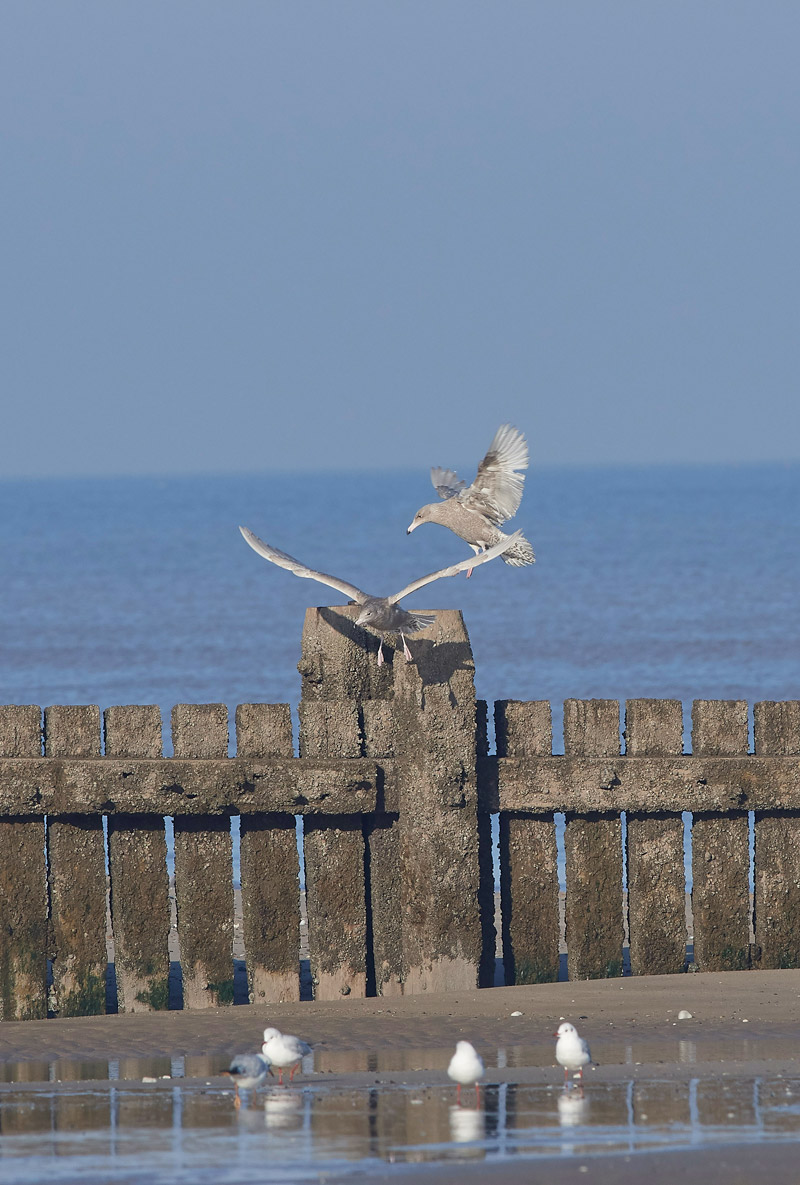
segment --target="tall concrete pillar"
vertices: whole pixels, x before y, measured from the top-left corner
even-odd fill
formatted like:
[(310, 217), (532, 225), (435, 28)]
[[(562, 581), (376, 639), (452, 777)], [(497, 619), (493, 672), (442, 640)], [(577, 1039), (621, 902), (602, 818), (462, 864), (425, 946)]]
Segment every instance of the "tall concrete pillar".
[[(365, 821), (361, 838), (337, 822), (306, 821), (306, 854), (312, 970), (317, 998), (375, 991), (381, 995), (478, 987), (481, 952), (476, 765), (476, 709), (473, 656), (460, 612), (438, 611), (434, 626), (408, 639), (414, 661), (406, 663), (401, 652), (384, 643), (385, 666), (377, 667), (377, 638), (354, 625), (357, 606), (308, 609), (303, 636), (300, 756), (366, 756), (393, 760), (398, 800)], [(344, 918), (325, 911), (321, 889), (330, 894), (333, 877), (337, 884), (337, 910), (344, 893), (351, 905)], [(355, 933), (367, 938), (366, 966), (353, 966)], [(357, 839), (363, 838), (363, 877), (359, 877)], [(312, 904), (322, 913), (313, 919)]]
[(461, 613), (456, 610), (437, 611), (435, 623), (412, 639), (413, 663), (394, 658), (395, 752), (403, 759), (398, 770), (401, 848), (400, 909), (405, 993), (467, 989), (478, 987), (481, 951), (480, 885), (477, 836), (476, 709), (473, 656)]

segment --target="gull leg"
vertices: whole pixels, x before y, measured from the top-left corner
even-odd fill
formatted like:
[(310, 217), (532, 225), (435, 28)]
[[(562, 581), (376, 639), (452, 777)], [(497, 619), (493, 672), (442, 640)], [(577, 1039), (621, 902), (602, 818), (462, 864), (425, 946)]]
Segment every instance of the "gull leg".
[(461, 1106), (461, 1084), (460, 1081), (457, 1085), (457, 1105)]
[(239, 1093), (238, 1083), (234, 1083), (235, 1088), (235, 1092), (234, 1105), (237, 1110), (241, 1107), (241, 1099)]
[(479, 1083), (477, 1082), (475, 1083), (476, 1099), (476, 1106), (480, 1108), (480, 1102)]
[(412, 661), (412, 655), (407, 645), (404, 635), (401, 633), (401, 637), (403, 644), (403, 649), (405, 658), (407, 662)]
[(382, 638), (379, 644), (379, 649), (377, 659), (377, 664), (380, 668), (384, 663), (384, 659), (382, 649)]
[(298, 1067), (299, 1062), (293, 1065), (290, 1072), (290, 1082), (292, 1082), (294, 1074)]

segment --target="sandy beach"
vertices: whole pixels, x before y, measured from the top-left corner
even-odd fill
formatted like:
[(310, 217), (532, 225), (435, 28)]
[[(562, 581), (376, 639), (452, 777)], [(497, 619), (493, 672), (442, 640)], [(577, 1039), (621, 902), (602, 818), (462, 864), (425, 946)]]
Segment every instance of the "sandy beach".
[[(464, 1036), (487, 1055), (486, 1083), (561, 1083), (561, 1070), (554, 1065), (552, 1032), (562, 1017), (575, 1021), (590, 1040), (597, 1067), (587, 1074), (587, 1090), (600, 1081), (741, 1077), (762, 1074), (800, 1076), (797, 1036), (800, 1028), (800, 970), (716, 973), (564, 983), (465, 992), (262, 1007), (235, 1007), (198, 1012), (173, 1012), (5, 1023), (0, 1028), (0, 1059), (34, 1080), (36, 1064), (57, 1060), (64, 1063), (120, 1058), (186, 1057), (186, 1081), (209, 1072), (203, 1060), (256, 1047), (266, 1023), (303, 1035), (315, 1047), (315, 1078), (332, 1086), (443, 1082), (445, 1053)], [(548, 1179), (558, 1182), (589, 1180), (601, 1182), (641, 1181), (644, 1170), (657, 1181), (746, 1182), (767, 1171), (773, 1182), (798, 1181), (795, 1141), (739, 1149), (727, 1144), (711, 1149), (547, 1160)], [(534, 1165), (529, 1159), (488, 1164), (458, 1165), (459, 1180), (529, 1181)], [(452, 1180), (453, 1166), (420, 1165), (403, 1170), (393, 1165), (378, 1176), (358, 1171), (358, 1180), (386, 1180), (406, 1171), (419, 1183)], [(507, 1065), (496, 1067), (496, 1050), (505, 1049)], [(56, 1089), (67, 1091), (86, 1084), (64, 1081)], [(5, 1082), (0, 1091), (19, 1089), (19, 1083)], [(681, 1009), (691, 1013), (691, 1019), (677, 1020)], [(167, 1089), (166, 1081), (148, 1089)]]

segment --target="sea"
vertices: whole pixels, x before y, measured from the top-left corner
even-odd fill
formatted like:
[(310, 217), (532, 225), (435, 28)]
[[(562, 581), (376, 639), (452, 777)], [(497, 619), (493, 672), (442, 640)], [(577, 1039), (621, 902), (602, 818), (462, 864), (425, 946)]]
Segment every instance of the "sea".
[[(301, 683), (296, 667), (306, 606), (342, 603), (336, 591), (271, 565), (246, 546), (237, 528), (241, 523), (310, 566), (343, 577), (372, 594), (384, 595), (470, 554), (464, 543), (445, 529), (428, 523), (409, 536), (405, 531), (418, 507), (435, 497), (425, 472), (378, 472), (0, 481), (0, 704), (159, 704), (167, 724), (172, 704), (184, 702), (252, 702), (288, 702), (295, 710)], [(555, 753), (561, 751), (561, 705), (565, 698), (679, 697), (688, 716), (694, 698), (800, 699), (800, 464), (735, 466), (531, 468), (520, 511), (509, 528), (522, 528), (536, 550), (536, 565), (517, 569), (494, 560), (473, 573), (435, 582), (403, 603), (417, 609), (460, 608), (475, 655), (477, 696), (486, 699), (545, 699), (553, 704)]]

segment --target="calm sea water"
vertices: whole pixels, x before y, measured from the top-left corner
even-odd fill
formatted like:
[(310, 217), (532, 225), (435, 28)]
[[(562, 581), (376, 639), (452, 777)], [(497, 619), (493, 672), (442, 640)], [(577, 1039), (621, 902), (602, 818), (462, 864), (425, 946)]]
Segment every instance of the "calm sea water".
[[(336, 593), (265, 563), (246, 546), (237, 531), (239, 522), (313, 566), (345, 577), (374, 594), (392, 593), (417, 576), (464, 557), (465, 545), (441, 528), (426, 526), (407, 538), (405, 530), (418, 506), (432, 498), (425, 472), (378, 474), (14, 481), (0, 482), (0, 703), (158, 703), (166, 714), (175, 702), (296, 702), (301, 688), (297, 665), (304, 608), (339, 601)], [(565, 697), (661, 697), (762, 699), (800, 698), (800, 547), (800, 465), (699, 468), (533, 470), (515, 526), (523, 527), (538, 553), (535, 567), (515, 570), (495, 561), (466, 578), (445, 580), (408, 598), (409, 608), (461, 608), (473, 643), (478, 694), (484, 698), (550, 699), (556, 710)]]

